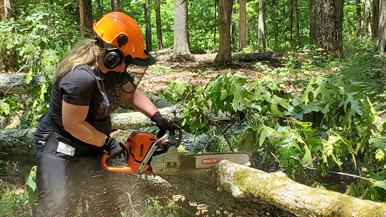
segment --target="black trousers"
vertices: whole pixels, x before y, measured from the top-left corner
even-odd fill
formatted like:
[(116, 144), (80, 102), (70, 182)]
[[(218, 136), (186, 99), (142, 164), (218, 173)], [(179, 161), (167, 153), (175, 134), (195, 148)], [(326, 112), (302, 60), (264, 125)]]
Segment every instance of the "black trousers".
[(59, 141), (57, 132), (51, 132), (47, 137), (41, 153), (37, 153), (37, 173), (38, 199), (35, 211), (35, 216), (43, 217), (80, 216), (111, 217), (120, 216), (119, 208), (117, 207), (116, 196), (112, 187), (118, 183), (109, 183), (109, 173), (100, 170), (100, 155), (75, 157), (64, 154), (57, 151)]

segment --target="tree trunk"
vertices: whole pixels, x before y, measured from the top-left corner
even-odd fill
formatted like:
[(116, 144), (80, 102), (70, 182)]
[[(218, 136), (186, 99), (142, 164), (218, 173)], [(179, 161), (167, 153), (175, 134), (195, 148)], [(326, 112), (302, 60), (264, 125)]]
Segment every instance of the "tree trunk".
[(312, 188), (298, 183), (287, 177), (283, 172), (267, 173), (263, 171), (240, 165), (223, 160), (219, 163), (216, 171), (219, 187), (226, 191), (231, 192), (234, 197), (241, 198), (249, 198), (273, 205), (288, 211), (298, 216), (302, 216), (307, 217), (311, 216), (326, 217), (332, 216), (349, 217), (386, 216), (386, 204), (364, 200), (328, 190)]
[(185, 0), (175, 0), (175, 5), (174, 26), (174, 47), (173, 54), (174, 58), (180, 58), (184, 59), (186, 58), (190, 59), (191, 57), (191, 53), (189, 49), (188, 38), (188, 31), (187, 27), (188, 17), (188, 2)]
[[(236, 28), (237, 26), (236, 22), (231, 21), (231, 50), (237, 50), (238, 44), (239, 44), (237, 38), (237, 36), (238, 32)], [(232, 14), (232, 16), (236, 16), (234, 15)]]
[(371, 19), (371, 0), (365, 0), (365, 4), (364, 19), (364, 27), (367, 31), (366, 32), (366, 36), (372, 36)]
[(379, 37), (378, 36), (378, 30), (379, 16), (379, 12), (380, 0), (372, 0), (372, 20), (371, 24), (372, 28), (372, 36), (375, 38)]
[(242, 50), (247, 47), (247, 15), (246, 6), (247, 0), (239, 0), (239, 7), (240, 5), (239, 12), (240, 13), (239, 16), (240, 16), (239, 23), (239, 28), (240, 46), (240, 50)]
[(299, 45), (300, 30), (299, 29), (299, 13), (298, 0), (293, 0), (293, 4), (292, 8), (293, 12), (292, 11), (293, 17), (293, 25), (292, 23), (293, 29), (293, 46), (296, 47)]
[(273, 4), (274, 6), (272, 22), (273, 28), (274, 42), (274, 46), (275, 50), (278, 49), (279, 44), (278, 37), (279, 36), (278, 31), (278, 17), (279, 13), (278, 6), (278, 0), (273, 0)]
[(120, 7), (121, 3), (120, 5), (120, 0), (111, 0), (111, 5), (112, 11), (120, 11)]
[(380, 14), (379, 20), (378, 37), (378, 43), (379, 51), (380, 55), (386, 56), (386, 0), (381, 0), (380, 2), (380, 6), (379, 10)]
[(0, 15), (2, 16), (2, 20), (6, 20), (10, 18), (11, 16), (12, 18), (12, 11), (11, 0), (4, 0), (3, 4), (3, 8), (2, 12), (4, 12)]
[(145, 4), (144, 5), (145, 24), (146, 48), (147, 51), (152, 51), (152, 41), (151, 26), (151, 22), (150, 5), (149, 0), (146, 0)]
[(91, 35), (92, 33), (92, 25), (93, 21), (92, 16), (92, 5), (91, 0), (79, 0), (79, 8), (80, 22), (81, 36), (83, 37), (87, 37)]
[(355, 4), (356, 8), (356, 35), (358, 38), (361, 37), (362, 31), (362, 14), (361, 9), (362, 11), (361, 6), (361, 0), (356, 0)]
[(326, 51), (338, 57), (343, 57), (343, 42), (342, 35), (343, 13), (343, 0), (312, 0), (311, 11), (311, 18), (314, 19), (310, 21), (310, 34), (311, 40), (318, 46), (322, 48)]
[(309, 11), (309, 18), (310, 22), (309, 33), (310, 42), (316, 44), (316, 34), (317, 30), (316, 25), (317, 19), (316, 15), (318, 12), (316, 5), (317, 7), (316, 1), (318, 0), (310, 0)]
[(156, 0), (155, 5), (156, 22), (157, 40), (157, 46), (158, 50), (162, 50), (163, 48), (162, 30), (161, 10), (161, 1), (163, 0)]
[(219, 0), (218, 12), (220, 21), (219, 26), (220, 40), (219, 47), (219, 51), (215, 59), (215, 62), (219, 64), (230, 64), (232, 63), (231, 48), (231, 40), (230, 31), (231, 19), (233, 3), (233, 0)]
[(265, 34), (265, 0), (259, 0), (259, 6), (258, 31), (258, 35), (259, 51), (263, 51), (266, 49)]
[[(214, 47), (217, 47), (217, 27), (218, 26), (214, 25), (213, 32), (213, 41), (214, 41), (213, 43)], [(218, 19), (217, 15), (217, 11), (218, 3), (219, 0), (214, 0), (214, 15), (213, 19), (216, 20)]]

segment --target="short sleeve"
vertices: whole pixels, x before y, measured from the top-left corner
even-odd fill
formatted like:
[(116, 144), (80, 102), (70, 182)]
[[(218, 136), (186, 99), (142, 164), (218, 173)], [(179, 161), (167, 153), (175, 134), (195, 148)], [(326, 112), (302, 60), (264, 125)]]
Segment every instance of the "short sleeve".
[(90, 73), (95, 73), (86, 67), (77, 67), (71, 71), (66, 74), (61, 80), (60, 85), (63, 95), (63, 100), (68, 103), (78, 105), (90, 105), (91, 100), (95, 90), (96, 81), (95, 77)]

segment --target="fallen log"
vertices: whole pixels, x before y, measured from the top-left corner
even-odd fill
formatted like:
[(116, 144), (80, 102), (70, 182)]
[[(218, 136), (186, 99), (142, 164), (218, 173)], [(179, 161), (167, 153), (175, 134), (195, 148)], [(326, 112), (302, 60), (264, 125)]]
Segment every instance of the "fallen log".
[(2, 95), (17, 94), (23, 94), (28, 92), (32, 88), (37, 85), (44, 84), (45, 80), (44, 76), (37, 76), (33, 78), (30, 85), (26, 85), (24, 81), (24, 78), (25, 74), (10, 74), (0, 73), (0, 94)]
[(241, 52), (232, 54), (233, 61), (234, 60), (236, 60), (242, 62), (247, 62), (266, 61), (280, 61), (282, 56), (282, 54), (274, 53), (274, 52), (248, 53)]
[(328, 190), (318, 189), (297, 183), (289, 178), (282, 172), (267, 173), (263, 171), (232, 163), (228, 161), (221, 161), (218, 166), (216, 172), (217, 174), (219, 187), (227, 192), (231, 192), (234, 197), (239, 198), (253, 198), (266, 203), (271, 204), (293, 213), (298, 216), (302, 216), (306, 217), (313, 216), (322, 217), (329, 216), (352, 217), (382, 217), (386, 216), (386, 203), (380, 203), (364, 200)]
[[(21, 129), (16, 128), (14, 129), (6, 129), (0, 130), (0, 157), (5, 157), (8, 159), (23, 156), (29, 158), (33, 157), (34, 153), (33, 149), (34, 145), (34, 140), (33, 135), (36, 130), (35, 128)], [(149, 118), (139, 112), (131, 112), (127, 113), (112, 114), (112, 129), (136, 129), (144, 127), (153, 125)], [(170, 120), (175, 120), (179, 118), (177, 110), (179, 109), (178, 105), (159, 109), (159, 110), (163, 116)]]

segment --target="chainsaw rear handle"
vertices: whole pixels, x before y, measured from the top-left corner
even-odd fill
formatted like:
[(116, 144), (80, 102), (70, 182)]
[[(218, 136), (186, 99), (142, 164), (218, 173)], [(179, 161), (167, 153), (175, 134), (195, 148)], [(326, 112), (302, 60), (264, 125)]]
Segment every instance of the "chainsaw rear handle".
[[(131, 167), (125, 166), (118, 166), (120, 167), (112, 166), (108, 166), (106, 163), (109, 157), (110, 157), (107, 153), (103, 153), (101, 160), (101, 165), (103, 170), (116, 173), (124, 173), (131, 174), (141, 172), (143, 171), (138, 171), (135, 169)], [(160, 138), (156, 141), (154, 145), (157, 146), (165, 142), (169, 139), (170, 135), (169, 131)], [(128, 144), (123, 145), (126, 149), (127, 153), (129, 153)], [(129, 157), (129, 154), (127, 154), (127, 157)]]

